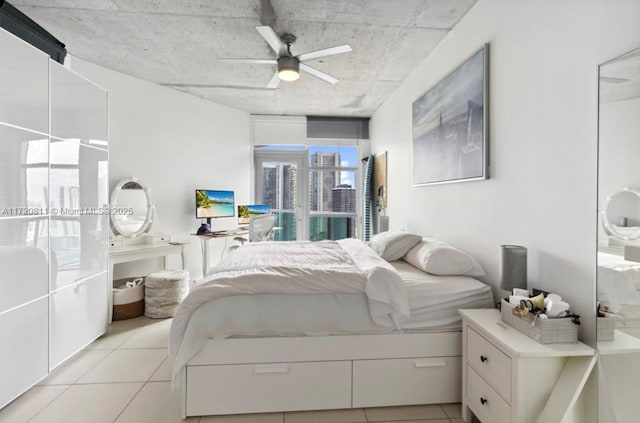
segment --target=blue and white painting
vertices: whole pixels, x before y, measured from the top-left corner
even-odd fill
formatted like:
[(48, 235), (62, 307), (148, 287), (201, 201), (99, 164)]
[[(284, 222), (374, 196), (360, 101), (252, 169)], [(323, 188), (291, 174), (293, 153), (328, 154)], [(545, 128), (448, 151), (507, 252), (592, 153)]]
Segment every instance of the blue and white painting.
[(483, 179), (488, 177), (486, 170), (487, 139), (486, 134), (486, 106), (485, 102), (488, 79), (486, 61), (488, 57), (488, 44), (413, 103), (413, 185), (422, 185)]

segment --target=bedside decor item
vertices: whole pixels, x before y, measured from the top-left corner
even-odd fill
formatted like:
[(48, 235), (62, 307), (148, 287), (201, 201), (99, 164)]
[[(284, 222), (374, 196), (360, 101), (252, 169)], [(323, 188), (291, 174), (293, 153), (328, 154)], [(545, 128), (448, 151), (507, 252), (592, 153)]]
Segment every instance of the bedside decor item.
[(412, 107), (413, 121), (412, 132), (413, 186), (488, 179), (488, 85), (489, 43), (482, 48), (413, 103)]
[(568, 317), (560, 318), (544, 318), (533, 313), (520, 306), (514, 306), (505, 299), (503, 299), (501, 305), (501, 320), (529, 337), (542, 344), (565, 343), (575, 343), (578, 339), (578, 333), (579, 319)]
[(516, 245), (500, 245), (500, 287), (505, 290), (512, 292), (514, 288), (527, 289), (527, 250), (525, 247)]
[(556, 343), (568, 343), (577, 342), (578, 331), (577, 327), (580, 323), (580, 317), (570, 311), (570, 305), (557, 294), (540, 292), (536, 295), (526, 298), (514, 295), (503, 299), (501, 305), (501, 320), (533, 339), (543, 344)]
[(613, 341), (615, 337), (615, 321), (616, 323), (615, 314), (608, 307), (601, 304), (599, 304), (597, 308), (597, 335), (596, 337), (597, 341)]

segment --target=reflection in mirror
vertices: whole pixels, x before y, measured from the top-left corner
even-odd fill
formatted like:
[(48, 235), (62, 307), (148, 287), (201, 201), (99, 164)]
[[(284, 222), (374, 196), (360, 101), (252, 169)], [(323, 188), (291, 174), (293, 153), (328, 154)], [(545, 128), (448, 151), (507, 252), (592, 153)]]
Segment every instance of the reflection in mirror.
[(49, 266), (48, 262), (49, 234), (47, 216), (32, 216), (18, 219), (0, 219), (0, 281), (0, 314), (27, 301), (41, 297), (49, 292), (48, 279)]
[(49, 188), (51, 193), (49, 204), (52, 215), (50, 219), (50, 245), (52, 254), (51, 273), (51, 288), (56, 289), (68, 285), (92, 275), (106, 270), (105, 249), (108, 240), (103, 229), (107, 224), (107, 217), (102, 210), (106, 210), (108, 154), (105, 150), (90, 148), (75, 142), (61, 141), (56, 140), (50, 143), (50, 179)]
[[(28, 208), (28, 215), (39, 214), (46, 214), (47, 202), (49, 157), (48, 139), (24, 130), (0, 124), (0, 140), (2, 140), (2, 147), (0, 151), (0, 177), (2, 181), (12, 181), (12, 184), (4, 183), (0, 184), (0, 207), (4, 212), (3, 216), (8, 217), (19, 214), (20, 208)], [(8, 163), (16, 163), (9, 167)]]
[(113, 231), (118, 235), (132, 238), (149, 231), (151, 227), (155, 205), (152, 202), (150, 190), (147, 188), (135, 178), (131, 178), (120, 181), (115, 187), (112, 193), (110, 214)]
[(599, 214), (598, 231), (597, 279), (599, 311), (598, 316), (599, 390), (599, 423), (619, 423), (636, 422), (640, 413), (640, 352), (640, 260), (640, 221), (640, 191), (636, 187), (640, 187), (640, 95), (640, 48), (607, 62), (599, 66), (598, 205)]
[(615, 193), (610, 196), (606, 197), (604, 208), (600, 213), (603, 229), (608, 238), (604, 240), (607, 245), (614, 245), (624, 246), (624, 242), (619, 242), (619, 240), (624, 241), (634, 240), (640, 238), (640, 190), (624, 187), (622, 190)]

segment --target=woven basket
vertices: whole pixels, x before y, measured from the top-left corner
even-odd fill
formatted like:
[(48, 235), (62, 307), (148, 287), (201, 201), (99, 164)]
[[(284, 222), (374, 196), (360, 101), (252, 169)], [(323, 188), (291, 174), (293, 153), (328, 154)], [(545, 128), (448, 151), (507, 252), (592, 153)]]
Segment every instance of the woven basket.
[(127, 282), (138, 278), (126, 278), (113, 281), (113, 311), (112, 320), (115, 321), (124, 320), (138, 317), (144, 314), (145, 301), (144, 300), (144, 285), (131, 288), (120, 289), (116, 288), (122, 286)]
[(525, 318), (521, 318), (513, 313), (514, 306), (510, 304), (507, 300), (503, 299), (501, 305), (501, 320), (533, 339), (542, 344), (561, 343), (574, 343), (578, 341), (578, 325), (574, 324), (571, 318), (553, 318), (541, 319), (530, 313)]

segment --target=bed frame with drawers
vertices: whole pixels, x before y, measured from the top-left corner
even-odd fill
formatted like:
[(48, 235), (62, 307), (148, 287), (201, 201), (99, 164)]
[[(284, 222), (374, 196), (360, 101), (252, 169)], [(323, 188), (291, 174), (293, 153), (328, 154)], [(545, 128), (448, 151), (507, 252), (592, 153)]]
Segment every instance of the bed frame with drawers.
[(444, 332), (322, 336), (209, 339), (204, 346), (187, 364), (181, 373), (182, 417), (191, 416), (352, 408), (443, 403), (456, 403), (461, 401), (461, 364), (462, 348), (461, 331)]

